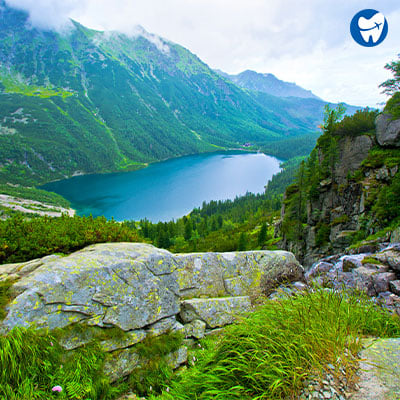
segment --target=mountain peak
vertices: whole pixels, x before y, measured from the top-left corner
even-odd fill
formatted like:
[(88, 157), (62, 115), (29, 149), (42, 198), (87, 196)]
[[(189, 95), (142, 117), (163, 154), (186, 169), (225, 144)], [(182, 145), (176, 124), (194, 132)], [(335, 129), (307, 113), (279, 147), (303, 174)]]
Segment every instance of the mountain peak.
[(239, 86), (251, 90), (267, 93), (279, 97), (292, 97), (320, 99), (310, 91), (303, 88), (295, 84), (296, 83), (286, 82), (281, 80), (271, 73), (260, 73), (253, 70), (246, 70), (236, 75), (227, 74), (217, 70), (216, 72), (228, 79), (229, 79)]

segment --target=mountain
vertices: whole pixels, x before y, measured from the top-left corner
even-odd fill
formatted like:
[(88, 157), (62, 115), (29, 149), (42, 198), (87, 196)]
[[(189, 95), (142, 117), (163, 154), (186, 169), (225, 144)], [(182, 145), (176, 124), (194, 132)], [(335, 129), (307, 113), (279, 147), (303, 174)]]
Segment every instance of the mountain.
[(0, 184), (8, 183), (32, 185), (83, 173), (96, 173), (140, 168), (148, 163), (172, 157), (239, 146), (247, 141), (259, 145), (315, 131), (322, 118), (323, 102), (317, 99), (280, 98), (264, 93), (245, 90), (217, 74), (191, 52), (180, 46), (138, 28), (137, 34), (129, 37), (121, 33), (95, 31), (73, 22), (70, 30), (63, 34), (38, 29), (29, 25), (27, 13), (10, 8), (0, 0)]
[(300, 98), (321, 100), (321, 99), (308, 90), (302, 88), (294, 83), (286, 82), (279, 79), (274, 75), (269, 73), (258, 73), (251, 70), (247, 70), (235, 75), (231, 75), (217, 69), (216, 72), (243, 88), (255, 91), (263, 92), (269, 94), (279, 97), (296, 97)]

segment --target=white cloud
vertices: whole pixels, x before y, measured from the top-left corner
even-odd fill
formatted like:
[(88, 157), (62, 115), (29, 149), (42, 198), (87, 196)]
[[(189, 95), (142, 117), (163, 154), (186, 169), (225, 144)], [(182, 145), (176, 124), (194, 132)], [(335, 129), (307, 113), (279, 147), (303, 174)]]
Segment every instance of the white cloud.
[[(380, 93), (378, 85), (389, 76), (383, 68), (385, 63), (395, 58), (399, 51), (398, 42), (400, 35), (400, 3), (396, 0), (377, 1), (373, 0), (309, 0), (305, 3), (294, 0), (146, 0), (25, 0), (6, 0), (11, 4), (30, 10), (32, 23), (47, 27), (60, 27), (70, 17), (89, 27), (96, 29), (117, 30), (135, 35), (136, 25), (142, 25), (146, 30), (185, 46), (214, 68), (218, 68), (230, 73), (238, 73), (245, 69), (252, 69), (262, 72), (272, 72), (281, 79), (295, 82), (329, 101), (345, 101), (352, 104), (373, 106), (385, 99)], [(389, 24), (389, 35), (383, 43), (373, 48), (364, 48), (353, 42), (349, 32), (350, 21), (354, 14), (364, 8), (376, 8), (387, 17)]]
[(44, 29), (49, 29), (62, 30), (70, 25), (69, 17), (72, 12), (76, 12), (80, 7), (82, 2), (78, 0), (68, 0), (64, 1), (56, 0), (6, 0), (7, 4), (12, 7), (29, 12), (29, 21), (33, 26)]

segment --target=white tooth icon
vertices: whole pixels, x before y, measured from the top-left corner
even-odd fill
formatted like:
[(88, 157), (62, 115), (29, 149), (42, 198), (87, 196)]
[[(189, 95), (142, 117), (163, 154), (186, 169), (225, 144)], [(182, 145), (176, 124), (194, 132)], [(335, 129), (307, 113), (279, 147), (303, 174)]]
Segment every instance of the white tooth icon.
[(369, 19), (363, 18), (365, 17), (360, 17), (358, 21), (358, 27), (359, 25), (361, 35), (364, 40), (367, 44), (372, 36), (372, 42), (375, 43), (379, 40), (382, 34), (385, 22), (385, 16), (381, 13), (377, 13)]

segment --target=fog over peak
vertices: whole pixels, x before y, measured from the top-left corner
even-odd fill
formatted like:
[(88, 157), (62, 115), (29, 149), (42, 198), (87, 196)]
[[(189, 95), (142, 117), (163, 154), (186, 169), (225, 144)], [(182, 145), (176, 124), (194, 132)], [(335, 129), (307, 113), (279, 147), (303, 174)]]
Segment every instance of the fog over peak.
[(72, 12), (76, 12), (82, 5), (82, 1), (78, 0), (5, 0), (6, 4), (10, 7), (28, 12), (29, 16), (29, 23), (33, 26), (40, 29), (61, 31), (72, 26), (70, 18)]
[[(178, 43), (197, 55), (212, 68), (235, 74), (247, 69), (263, 73), (271, 73), (282, 80), (295, 83), (302, 87), (313, 91), (317, 96), (332, 102), (344, 101), (350, 104), (374, 106), (388, 98), (381, 94), (378, 85), (391, 76), (383, 69), (384, 65), (397, 57), (399, 51), (398, 40), (400, 36), (400, 0), (387, 0), (378, 2), (374, 0), (309, 0), (305, 3), (294, 0), (156, 0), (6, 0), (8, 5), (30, 12), (29, 22), (36, 27), (60, 31), (67, 27), (71, 18), (89, 28), (105, 31), (117, 31), (132, 36), (138, 35), (137, 25), (142, 25), (148, 33), (147, 38), (168, 53), (168, 40)], [(386, 39), (377, 47), (365, 48), (357, 44), (350, 35), (350, 21), (357, 12), (366, 8), (372, 8), (382, 13), (388, 20), (389, 32)]]

